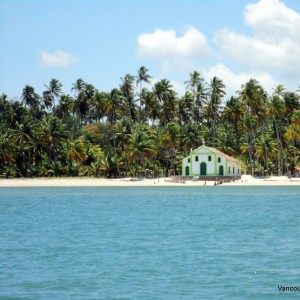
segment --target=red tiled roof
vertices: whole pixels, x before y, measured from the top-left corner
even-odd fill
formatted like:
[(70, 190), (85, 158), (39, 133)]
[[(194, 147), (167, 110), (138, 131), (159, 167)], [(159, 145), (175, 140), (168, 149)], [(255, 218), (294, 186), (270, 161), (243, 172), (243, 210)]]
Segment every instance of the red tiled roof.
[(234, 162), (241, 163), (241, 162), (234, 158), (222, 152), (215, 148), (211, 147), (206, 147), (208, 148), (214, 152), (215, 152), (220, 155), (224, 157), (229, 161)]

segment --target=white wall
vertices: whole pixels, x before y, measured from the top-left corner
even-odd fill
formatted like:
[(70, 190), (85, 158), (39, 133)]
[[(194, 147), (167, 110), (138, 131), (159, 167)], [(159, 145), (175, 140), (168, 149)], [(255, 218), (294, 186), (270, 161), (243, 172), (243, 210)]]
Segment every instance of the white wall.
[[(187, 160), (191, 157), (189, 156), (183, 159), (182, 170), (182, 174), (185, 175), (185, 167), (189, 165), (189, 175), (191, 176), (192, 174), (199, 175), (200, 173), (200, 163), (205, 162), (207, 166), (207, 175), (210, 175), (215, 174), (215, 164), (216, 163), (217, 166), (216, 171), (216, 175), (220, 174), (219, 173), (219, 167), (222, 165), (224, 169), (224, 176), (237, 176), (241, 175), (241, 164), (240, 164), (236, 162), (232, 162), (228, 161), (227, 164), (227, 170), (226, 167), (226, 160), (224, 157), (220, 156), (208, 151), (208, 150), (204, 148), (205, 149), (201, 148), (199, 152), (192, 153), (191, 160), (190, 164)], [(219, 157), (221, 158), (221, 162), (217, 162)], [(211, 156), (211, 161), (208, 160), (208, 156)], [(198, 161), (196, 161), (196, 156), (198, 156)], [(230, 166), (230, 172), (228, 172), (229, 170), (228, 170)], [(216, 162), (215, 162), (215, 158), (216, 158)], [(233, 169), (234, 167), (234, 171), (233, 173)], [(192, 164), (192, 169), (191, 167)]]
[[(193, 162), (192, 168), (192, 172), (195, 174), (199, 175), (200, 173), (200, 164), (203, 162), (205, 162), (207, 166), (207, 175), (215, 173), (214, 172), (214, 163), (215, 165), (214, 155), (211, 153), (194, 153), (192, 156), (192, 164)], [(211, 156), (211, 161), (208, 160), (208, 156)], [(196, 156), (198, 156), (198, 161), (196, 161)]]
[[(240, 164), (236, 162), (232, 162), (228, 161), (228, 169), (227, 171), (229, 176), (240, 176), (241, 174), (241, 164)], [(229, 173), (229, 169), (230, 167), (230, 171)]]

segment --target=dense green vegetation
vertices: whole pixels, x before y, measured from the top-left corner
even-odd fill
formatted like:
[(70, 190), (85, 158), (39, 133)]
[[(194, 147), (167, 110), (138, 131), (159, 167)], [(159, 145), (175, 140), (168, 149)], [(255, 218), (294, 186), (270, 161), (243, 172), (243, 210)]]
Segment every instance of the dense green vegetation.
[(46, 85), (42, 95), (38, 95), (32, 86), (25, 86), (20, 101), (10, 99), (5, 95), (0, 96), (0, 177), (70, 176), (105, 176), (109, 177), (128, 176), (158, 176), (181, 173), (181, 159), (189, 153), (192, 148), (200, 147), (204, 138), (206, 145), (215, 147), (224, 152), (241, 160), (247, 173), (255, 175), (288, 174), (300, 160), (300, 102), (299, 91), (286, 91), (281, 85), (276, 87), (272, 95), (268, 95), (258, 81), (252, 79), (245, 83), (233, 98), (226, 99), (225, 87), (221, 79), (215, 77), (207, 84), (196, 70), (189, 75), (186, 85), (186, 93), (179, 98), (169, 80), (163, 79), (147, 90), (146, 84), (151, 78), (146, 67), (141, 67), (136, 76), (128, 74), (121, 78), (120, 86), (108, 92), (99, 91), (94, 86), (79, 79), (74, 83), (70, 94), (62, 94), (62, 84), (54, 78)]

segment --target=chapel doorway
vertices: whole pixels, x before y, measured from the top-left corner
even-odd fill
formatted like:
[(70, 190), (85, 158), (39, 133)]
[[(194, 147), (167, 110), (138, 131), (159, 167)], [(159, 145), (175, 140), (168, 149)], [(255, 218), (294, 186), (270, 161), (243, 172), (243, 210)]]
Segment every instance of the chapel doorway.
[(185, 169), (185, 176), (189, 176), (189, 166), (186, 166)]
[(207, 166), (205, 162), (202, 162), (200, 165), (200, 175), (203, 176), (207, 175)]
[(219, 166), (219, 175), (222, 176), (224, 175), (224, 167), (223, 166)]

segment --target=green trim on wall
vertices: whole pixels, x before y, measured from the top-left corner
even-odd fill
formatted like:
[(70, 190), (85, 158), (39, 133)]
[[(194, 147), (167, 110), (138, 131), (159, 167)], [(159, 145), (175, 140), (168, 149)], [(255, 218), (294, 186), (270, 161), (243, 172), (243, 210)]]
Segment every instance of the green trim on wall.
[[(218, 166), (223, 165), (225, 169), (224, 171), (224, 175), (222, 176), (229, 176), (228, 167), (228, 160), (224, 157), (221, 155), (219, 155), (221, 159), (221, 160), (220, 164), (217, 160), (218, 153), (214, 152), (214, 151), (209, 149), (207, 146), (203, 145), (193, 151), (192, 150), (186, 158), (190, 158), (190, 162), (185, 165), (189, 166), (190, 172), (190, 176), (200, 176), (200, 165), (202, 161), (201, 160), (201, 156), (204, 155), (210, 155), (215, 158), (214, 159), (214, 164), (215, 162), (214, 169), (213, 167), (214, 171), (213, 173), (208, 173), (207, 171), (207, 176), (218, 176), (219, 174), (219, 170)], [(184, 159), (182, 161), (182, 174), (185, 175), (185, 169), (183, 161)], [(195, 156), (198, 155), (199, 157), (198, 162), (194, 161), (193, 163), (193, 156)], [(195, 166), (199, 166), (195, 169), (199, 172), (197, 173), (193, 173), (193, 164), (195, 164)], [(203, 150), (204, 148), (206, 151), (199, 153), (197, 152)], [(240, 172), (242, 172), (241, 169), (240, 167)], [(205, 162), (208, 164), (207, 160)]]
[[(203, 145), (199, 147), (198, 148), (191, 152), (191, 156), (194, 155), (198, 155), (199, 157), (199, 161), (197, 162), (198, 168), (198, 173), (195, 173), (191, 172), (191, 175), (194, 176), (200, 176), (200, 172), (201, 156), (204, 155), (209, 155), (213, 157), (214, 157), (214, 161), (215, 165), (214, 168), (214, 172), (212, 173), (208, 173), (208, 167), (207, 168), (207, 175), (205, 176), (215, 176), (217, 175), (216, 168), (216, 153), (204, 145)], [(207, 150), (204, 152), (198, 153), (199, 150), (201, 150), (203, 149)], [(208, 166), (208, 162), (206, 162), (207, 166)], [(191, 169), (192, 171), (192, 167), (191, 165)]]
[[(201, 146), (191, 152), (190, 155), (194, 154), (195, 152), (200, 150), (201, 149), (205, 148), (209, 153), (214, 153), (215, 155), (215, 152), (211, 150), (207, 147), (204, 145)], [(202, 153), (200, 154), (205, 154), (206, 152)]]
[(228, 177), (228, 162), (226, 158), (225, 160), (225, 164), (226, 166), (225, 170), (226, 168), (225, 173)]
[(213, 153), (214, 157), (215, 169), (215, 174), (217, 174), (217, 164), (216, 153)]

